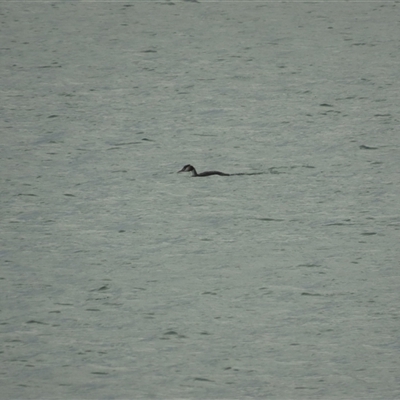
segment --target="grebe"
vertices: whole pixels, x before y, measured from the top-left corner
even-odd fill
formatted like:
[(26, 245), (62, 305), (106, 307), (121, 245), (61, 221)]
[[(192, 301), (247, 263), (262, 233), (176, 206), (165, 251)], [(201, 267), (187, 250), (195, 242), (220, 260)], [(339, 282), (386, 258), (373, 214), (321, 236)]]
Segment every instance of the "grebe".
[(226, 176), (230, 176), (230, 174), (228, 174), (218, 171), (206, 171), (198, 174), (196, 170), (192, 165), (188, 164), (189, 165), (185, 165), (178, 173), (183, 172), (192, 172), (192, 176), (195, 177), (201, 177), (215, 175)]

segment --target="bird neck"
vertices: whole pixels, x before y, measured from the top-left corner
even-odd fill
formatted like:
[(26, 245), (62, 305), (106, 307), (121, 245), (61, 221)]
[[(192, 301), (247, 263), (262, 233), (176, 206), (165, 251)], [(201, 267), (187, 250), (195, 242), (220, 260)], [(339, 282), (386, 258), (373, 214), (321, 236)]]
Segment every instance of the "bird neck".
[(192, 176), (198, 176), (196, 169), (193, 167), (191, 168), (193, 168), (192, 171)]

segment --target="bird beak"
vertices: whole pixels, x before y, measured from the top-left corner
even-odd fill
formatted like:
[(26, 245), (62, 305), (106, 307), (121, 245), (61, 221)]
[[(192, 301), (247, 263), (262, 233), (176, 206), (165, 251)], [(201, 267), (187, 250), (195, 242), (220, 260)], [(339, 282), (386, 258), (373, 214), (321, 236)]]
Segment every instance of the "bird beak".
[(176, 173), (184, 172), (184, 168), (179, 171)]

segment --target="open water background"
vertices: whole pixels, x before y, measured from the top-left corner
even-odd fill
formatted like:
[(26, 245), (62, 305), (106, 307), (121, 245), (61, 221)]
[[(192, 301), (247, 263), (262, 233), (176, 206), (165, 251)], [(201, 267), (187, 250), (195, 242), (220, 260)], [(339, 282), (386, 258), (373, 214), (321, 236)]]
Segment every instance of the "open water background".
[[(0, 376), (2, 399), (248, 398), (305, 399), (345, 398), (400, 399), (399, 280), (400, 177), (399, 156), (400, 6), (398, 2), (283, 3), (105, 2), (2, 2), (0, 14), (1, 42), (1, 127)], [(189, 162), (199, 170), (216, 169), (230, 173), (262, 174), (195, 179), (176, 172)]]

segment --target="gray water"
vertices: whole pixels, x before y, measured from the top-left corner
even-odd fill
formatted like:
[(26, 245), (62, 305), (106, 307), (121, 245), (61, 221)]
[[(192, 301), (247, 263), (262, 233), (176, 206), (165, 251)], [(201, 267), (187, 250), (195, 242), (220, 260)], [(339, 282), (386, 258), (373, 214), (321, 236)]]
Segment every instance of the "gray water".
[[(279, 399), (400, 399), (399, 280), (399, 83), (400, 79), (399, 29), (400, 9), (399, 3), (270, 3), (256, 2), (216, 3), (176, 2), (150, 3), (8, 2), (1, 5), (1, 263), (0, 277), (1, 323), (0, 384), (3, 399), (274, 398)], [(240, 176), (197, 178), (175, 173), (189, 162), (199, 170), (215, 169)]]

